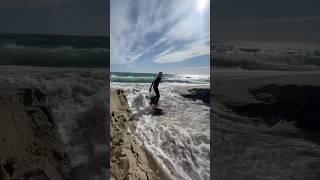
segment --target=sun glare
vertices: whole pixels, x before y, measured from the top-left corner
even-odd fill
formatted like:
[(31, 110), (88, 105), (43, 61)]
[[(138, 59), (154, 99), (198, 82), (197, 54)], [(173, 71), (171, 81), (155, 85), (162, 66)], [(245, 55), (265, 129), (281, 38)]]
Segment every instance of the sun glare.
[(203, 12), (206, 8), (208, 5), (208, 0), (198, 0), (197, 5), (197, 9), (199, 12)]

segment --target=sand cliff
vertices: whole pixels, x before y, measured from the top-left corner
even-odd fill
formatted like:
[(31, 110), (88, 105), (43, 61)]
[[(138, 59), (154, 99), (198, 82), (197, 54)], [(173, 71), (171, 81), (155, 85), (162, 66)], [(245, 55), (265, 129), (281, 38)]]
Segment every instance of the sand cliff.
[(46, 105), (46, 94), (38, 88), (7, 83), (8, 82), (0, 82), (0, 169), (0, 179), (8, 180), (13, 179), (41, 179), (58, 180), (67, 179), (71, 167), (69, 159), (64, 149), (64, 145), (57, 131), (57, 127), (55, 123), (55, 118), (52, 114), (50, 109)]
[(111, 154), (110, 160), (111, 166), (111, 179), (117, 179), (146, 180), (159, 179), (161, 175), (157, 174), (156, 171), (160, 171), (155, 167), (155, 164), (150, 158), (146, 151), (140, 146), (128, 129), (129, 129), (130, 123), (132, 119), (132, 115), (130, 110), (128, 104), (125, 94), (122, 90), (111, 90), (111, 109), (110, 113), (111, 119), (110, 138)]

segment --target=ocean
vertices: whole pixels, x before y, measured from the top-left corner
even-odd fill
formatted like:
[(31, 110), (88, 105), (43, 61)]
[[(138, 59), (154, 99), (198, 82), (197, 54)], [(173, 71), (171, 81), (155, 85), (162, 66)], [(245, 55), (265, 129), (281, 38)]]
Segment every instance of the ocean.
[(209, 85), (210, 79), (209, 75), (171, 75), (165, 74), (159, 86), (160, 94), (160, 105), (164, 110), (165, 114), (159, 116), (152, 114), (152, 108), (149, 104), (149, 98), (155, 94), (149, 92), (149, 86), (155, 78), (157, 74), (149, 73), (130, 73), (126, 72), (122, 73), (111, 73), (111, 88), (123, 89), (127, 93), (127, 98), (133, 114), (133, 133), (137, 139), (153, 157), (164, 171), (171, 179), (192, 180), (210, 180), (210, 106), (203, 100), (195, 98), (189, 98), (184, 95), (187, 90), (204, 89), (207, 91), (199, 91), (201, 96), (206, 94), (209, 95)]
[[(111, 72), (111, 82), (135, 83), (152, 83), (157, 76), (157, 73), (142, 73), (122, 72)], [(210, 77), (207, 75), (182, 75), (164, 74), (163, 79), (162, 77), (162, 82), (173, 83), (198, 84), (208, 84), (210, 81)]]
[(47, 67), (97, 67), (104, 68), (109, 67), (109, 37), (105, 36), (81, 36), (59, 35), (33, 34), (0, 34), (0, 56), (1, 58), (0, 65), (38, 66)]
[(107, 95), (108, 90), (106, 81), (109, 64), (109, 37), (103, 36), (81, 36), (59, 35), (33, 34), (0, 34), (0, 81), (21, 84), (29, 84), (30, 86), (39, 88), (48, 94), (47, 105), (51, 108), (56, 121), (59, 133), (65, 145), (65, 150), (71, 162), (71, 166), (70, 179), (105, 179), (107, 176), (107, 170), (109, 166), (108, 160), (107, 131), (108, 124), (107, 119)]

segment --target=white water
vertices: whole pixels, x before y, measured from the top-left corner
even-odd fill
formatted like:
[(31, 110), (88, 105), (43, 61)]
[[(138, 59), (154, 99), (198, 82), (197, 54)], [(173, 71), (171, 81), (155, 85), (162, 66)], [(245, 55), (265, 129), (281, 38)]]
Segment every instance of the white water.
[(249, 179), (270, 180), (290, 180), (319, 179), (319, 169), (320, 152), (319, 145), (304, 139), (300, 131), (293, 124), (283, 120), (272, 127), (264, 125), (255, 126), (251, 124), (255, 119), (240, 116), (233, 113), (227, 109), (219, 102), (215, 101), (213, 117), (214, 128), (211, 142), (215, 148), (211, 150), (214, 157), (212, 178), (224, 180), (234, 179), (245, 180)]
[[(172, 83), (162, 83), (159, 87), (161, 96), (160, 99), (160, 104), (165, 110), (165, 114), (160, 116), (151, 115), (152, 110), (149, 104), (149, 100), (145, 97), (149, 95), (148, 89), (150, 84), (145, 84), (111, 83), (112, 88), (120, 88), (126, 90), (128, 101), (133, 113), (134, 118), (135, 134), (137, 138), (152, 155), (163, 169), (172, 179), (195, 180), (210, 180), (210, 174), (210, 119), (209, 115), (210, 111), (209, 107), (199, 100), (194, 101), (183, 97), (177, 93)], [(179, 84), (175, 83), (174, 86), (188, 86), (191, 84)]]
[(105, 82), (107, 69), (61, 68), (20, 67), (16, 66), (0, 66), (0, 81), (4, 81), (21, 84), (25, 84), (37, 87), (47, 93), (47, 104), (52, 110), (58, 127), (58, 131), (65, 145), (66, 152), (70, 158), (72, 168), (71, 179), (91, 179), (94, 175), (96, 179), (106, 179), (107, 154), (108, 148), (106, 144), (107, 140), (106, 134), (108, 123), (106, 120), (107, 112), (107, 87)]

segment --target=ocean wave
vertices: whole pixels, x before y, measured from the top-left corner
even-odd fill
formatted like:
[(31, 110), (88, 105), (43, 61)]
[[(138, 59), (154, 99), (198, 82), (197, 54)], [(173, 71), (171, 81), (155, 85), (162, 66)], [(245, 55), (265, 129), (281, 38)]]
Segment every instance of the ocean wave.
[[(122, 74), (116, 73), (111, 73), (111, 81), (113, 82), (132, 83), (152, 83), (155, 79), (157, 75), (158, 74), (144, 73), (120, 73)], [(175, 83), (203, 84), (207, 84), (211, 81), (209, 75), (179, 75), (165, 74), (163, 78), (162, 77), (162, 82)]]
[(288, 57), (284, 58), (276, 57), (265, 57), (261, 58), (257, 57), (253, 57), (249, 58), (247, 57), (239, 59), (232, 57), (234, 58), (228, 57), (222, 57), (218, 56), (213, 58), (213, 62), (215, 67), (230, 68), (239, 68), (247, 70), (291, 70), (289, 71), (296, 70), (318, 70), (320, 69), (319, 64), (320, 60), (319, 58), (307, 57)]
[(99, 37), (95, 36), (80, 36), (58, 35), (32, 34), (0, 34), (0, 56), (1, 58), (0, 65), (14, 65), (33, 66), (56, 67), (108, 67), (109, 65), (108, 59), (109, 55), (109, 38), (103, 36)]
[(88, 49), (80, 48), (75, 48), (71, 46), (60, 46), (52, 48), (36, 47), (23, 46), (14, 44), (6, 44), (0, 47), (0, 54), (1, 58), (0, 65), (21, 65), (40, 66), (44, 66), (48, 67), (52, 66), (57, 67), (108, 67), (108, 60), (109, 50), (105, 48), (92, 48)]
[(118, 82), (135, 83), (152, 83), (154, 81), (155, 77), (153, 76), (148, 77), (142, 76), (123, 76), (111, 75), (111, 81), (114, 82)]
[(106, 128), (110, 125), (107, 119), (107, 103), (109, 98), (107, 85), (105, 81), (107, 69), (89, 69), (71, 68), (67, 69), (63, 68), (45, 68), (23, 67), (12, 66), (14, 67), (1, 67), (0, 75), (0, 79), (14, 83), (22, 83), (37, 87), (48, 94), (47, 103), (52, 110), (58, 125), (58, 131), (65, 145), (67, 153), (70, 158), (72, 167), (71, 174), (71, 179), (91, 179), (95, 176), (105, 177), (105, 172), (108, 167), (108, 148), (106, 143), (108, 136)]
[(213, 55), (212, 59), (216, 67), (232, 68), (236, 67), (249, 70), (320, 70), (320, 65), (319, 46), (316, 44), (307, 44), (285, 43), (257, 42), (227, 42), (225, 43), (214, 43)]
[(61, 46), (67, 46), (72, 47), (76, 49), (82, 49), (101, 48), (105, 48), (109, 49), (109, 37), (105, 36), (86, 36), (64, 35), (59, 35), (37, 34), (8, 34), (10, 33), (4, 34), (0, 33), (0, 46), (4, 46), (9, 44), (14, 44), (18, 46), (29, 47), (52, 48), (57, 48)]

